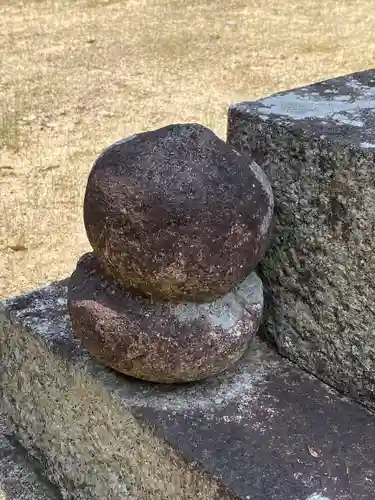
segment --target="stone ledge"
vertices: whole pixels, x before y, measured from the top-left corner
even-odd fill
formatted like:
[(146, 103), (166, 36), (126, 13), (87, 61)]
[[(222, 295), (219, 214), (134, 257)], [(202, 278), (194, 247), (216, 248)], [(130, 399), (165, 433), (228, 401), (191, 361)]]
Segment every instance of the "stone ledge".
[[(358, 147), (365, 151), (375, 149), (375, 121), (372, 113), (375, 108), (375, 68), (319, 82), (306, 86), (277, 93), (256, 101), (241, 102), (232, 104), (229, 108), (228, 117), (229, 124), (228, 131), (229, 142), (232, 146), (238, 139), (237, 149), (243, 149), (247, 145), (238, 137), (234, 137), (235, 132), (240, 133), (241, 120), (247, 120), (256, 119), (264, 123), (271, 122), (275, 125), (289, 128), (300, 134), (302, 130), (307, 136), (324, 138), (344, 146)], [(255, 153), (254, 146), (257, 137), (249, 138), (248, 150)], [(242, 130), (242, 134), (246, 135), (246, 130)]]
[(264, 286), (268, 312), (265, 331), (278, 347), (281, 353), (324, 381), (375, 410), (375, 287), (373, 277), (375, 273), (375, 118), (375, 70), (369, 70), (321, 82), (273, 95), (259, 101), (238, 103), (231, 106), (228, 115), (228, 142), (239, 151), (248, 153), (263, 169), (271, 181), (275, 198), (275, 238), (259, 270)]
[(375, 483), (373, 452), (375, 445), (375, 420), (372, 415), (281, 358), (257, 339), (238, 365), (221, 376), (200, 383), (175, 387), (144, 383), (121, 376), (94, 362), (73, 338), (66, 306), (67, 281), (1, 303), (1, 336), (2, 396), (15, 431), (26, 449), (40, 459), (65, 498), (82, 499), (216, 500), (220, 499), (257, 500), (346, 500), (357, 498), (372, 500)]

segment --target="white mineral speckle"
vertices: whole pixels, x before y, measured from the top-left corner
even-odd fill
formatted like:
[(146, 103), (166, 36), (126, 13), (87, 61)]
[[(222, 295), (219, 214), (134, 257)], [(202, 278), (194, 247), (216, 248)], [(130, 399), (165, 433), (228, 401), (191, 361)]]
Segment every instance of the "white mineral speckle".
[(348, 86), (356, 90), (360, 90), (361, 91), (371, 88), (365, 85), (364, 85), (353, 77), (349, 77), (346, 83), (347, 85)]
[(306, 500), (330, 500), (329, 498), (325, 496), (318, 493), (314, 493), (314, 494), (309, 496)]
[(373, 143), (364, 142), (360, 143), (360, 146), (366, 149), (371, 149), (375, 148), (375, 144)]
[(346, 102), (351, 100), (352, 98), (351, 96), (347, 95), (338, 95), (335, 97), (335, 101), (344, 101)]

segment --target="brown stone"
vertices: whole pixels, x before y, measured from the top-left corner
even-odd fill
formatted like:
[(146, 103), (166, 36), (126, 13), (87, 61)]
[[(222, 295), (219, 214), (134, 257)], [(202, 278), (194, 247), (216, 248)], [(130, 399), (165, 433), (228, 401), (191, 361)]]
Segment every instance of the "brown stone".
[(92, 253), (85, 255), (80, 259), (69, 283), (68, 296), (68, 305), (74, 333), (81, 339), (83, 345), (95, 358), (119, 372), (141, 379), (163, 383), (186, 382), (205, 378), (222, 372), (242, 356), (259, 327), (263, 308), (263, 293), (261, 280), (253, 273), (248, 277), (229, 294), (211, 303), (186, 303), (176, 304), (164, 302), (155, 303), (143, 297), (134, 295), (120, 288), (111, 275), (107, 275), (98, 255)]
[(84, 217), (87, 234), (94, 251), (101, 255), (104, 265), (120, 283), (142, 295), (169, 300), (210, 301), (228, 292), (252, 271), (264, 255), (273, 209), (273, 199), (270, 185), (259, 167), (216, 136), (208, 129), (198, 124), (170, 125), (155, 131), (139, 134), (113, 144), (96, 161), (89, 176), (84, 203)]

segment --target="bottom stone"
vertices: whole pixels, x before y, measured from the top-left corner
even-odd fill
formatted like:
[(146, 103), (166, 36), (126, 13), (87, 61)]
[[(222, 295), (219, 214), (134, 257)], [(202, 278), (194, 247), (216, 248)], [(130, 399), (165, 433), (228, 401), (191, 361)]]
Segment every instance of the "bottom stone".
[(99, 360), (117, 371), (143, 380), (166, 383), (189, 382), (215, 375), (223, 371), (241, 358), (258, 329), (261, 320), (263, 307), (263, 291), (261, 281), (254, 272), (250, 275), (230, 293), (221, 298), (209, 303), (184, 303), (152, 302), (122, 289), (106, 274), (100, 261), (95, 254), (91, 253), (83, 256), (79, 261), (70, 281), (68, 295), (68, 306), (73, 326), (73, 330), (90, 353)]

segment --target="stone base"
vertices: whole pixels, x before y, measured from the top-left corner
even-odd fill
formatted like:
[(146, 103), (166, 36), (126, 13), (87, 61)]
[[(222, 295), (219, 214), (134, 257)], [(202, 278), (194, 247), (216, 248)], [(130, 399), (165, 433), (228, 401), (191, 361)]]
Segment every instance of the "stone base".
[(240, 152), (249, 154), (263, 169), (271, 181), (275, 198), (275, 239), (260, 267), (268, 309), (266, 324), (267, 333), (277, 345), (281, 353), (326, 382), (375, 410), (375, 211), (375, 70), (368, 70), (270, 96), (260, 101), (235, 104), (229, 109), (228, 124), (228, 142)]
[(316, 379), (306, 374), (256, 340), (238, 365), (224, 374), (200, 383), (177, 386), (159, 385), (137, 381), (115, 373), (94, 361), (73, 337), (66, 303), (67, 285), (66, 281), (2, 303), (0, 313), (2, 395), (7, 413), (20, 440), (27, 450), (40, 459), (65, 498), (101, 500), (216, 500), (220, 499), (255, 500), (373, 500), (375, 487), (373, 451), (375, 447), (375, 418), (357, 405), (344, 399)]

